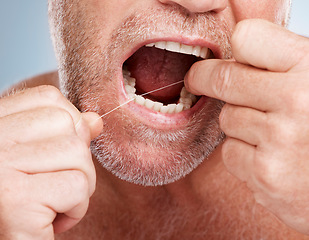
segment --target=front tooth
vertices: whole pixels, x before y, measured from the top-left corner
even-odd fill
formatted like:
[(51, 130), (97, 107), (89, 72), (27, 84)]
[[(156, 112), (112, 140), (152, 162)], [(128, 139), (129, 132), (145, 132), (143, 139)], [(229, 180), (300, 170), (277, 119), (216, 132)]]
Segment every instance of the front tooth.
[(163, 106), (160, 108), (160, 112), (163, 113), (167, 113), (169, 108), (167, 107), (169, 106)]
[(208, 54), (209, 49), (205, 47), (201, 49), (200, 57), (206, 59)]
[(155, 111), (159, 112), (161, 108), (163, 105), (163, 103), (157, 102), (155, 102), (153, 108)]
[(193, 47), (191, 46), (186, 45), (182, 44), (180, 49), (180, 53), (187, 54), (191, 55), (193, 52)]
[(136, 95), (135, 101), (137, 104), (144, 105), (146, 100), (145, 98), (139, 95)]
[(183, 111), (184, 105), (182, 103), (178, 103), (176, 106), (175, 112), (178, 113), (182, 111)]
[(154, 105), (154, 102), (152, 100), (148, 99), (147, 98), (144, 105), (149, 109), (153, 109)]
[(144, 46), (148, 47), (152, 47), (154, 46), (157, 48), (165, 50), (165, 49), (170, 51), (175, 52), (192, 55), (203, 58), (205, 59), (209, 57), (210, 52), (208, 48), (206, 47), (195, 46), (191, 46), (175, 42), (171, 42), (159, 41), (161, 42), (151, 43)]
[(160, 42), (156, 42), (155, 44), (155, 48), (156, 47), (160, 49), (164, 49), (162, 50), (166, 49), (166, 42), (162, 42), (164, 41)]
[(198, 56), (196, 57), (200, 57), (201, 51), (201, 47), (199, 46), (195, 46), (194, 48), (193, 46), (192, 55)]
[(166, 50), (174, 52), (179, 52), (180, 50), (180, 43), (172, 42), (167, 42), (166, 45)]
[(174, 104), (171, 104), (167, 105), (168, 109), (168, 113), (170, 113), (170, 114), (175, 112), (176, 106), (178, 105)]

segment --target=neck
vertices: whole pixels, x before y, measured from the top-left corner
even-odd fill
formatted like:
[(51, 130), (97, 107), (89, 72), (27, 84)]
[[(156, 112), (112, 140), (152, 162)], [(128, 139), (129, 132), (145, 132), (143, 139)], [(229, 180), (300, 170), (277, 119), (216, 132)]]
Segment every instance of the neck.
[(243, 239), (305, 239), (292, 230), (288, 229), (270, 213), (255, 202), (251, 193), (246, 186), (227, 172), (221, 160), (219, 147), (216, 152), (197, 169), (186, 178), (169, 185), (158, 187), (144, 187), (125, 182), (116, 178), (97, 164), (97, 189), (91, 201), (89, 212), (84, 221), (83, 229), (91, 229), (95, 239), (99, 235), (106, 239)]
[(186, 205), (190, 204), (198, 204), (199, 201), (205, 198), (205, 194), (221, 192), (219, 183), (218, 179), (232, 178), (232, 176), (225, 171), (222, 171), (222, 164), (220, 155), (220, 151), (216, 151), (209, 159), (206, 159), (204, 163), (191, 174), (184, 178), (174, 183), (157, 187), (146, 187), (134, 184), (118, 179), (108, 172), (95, 160), (97, 172), (97, 186), (99, 186), (96, 191), (98, 195), (105, 195), (108, 188), (112, 197), (119, 198), (122, 202), (125, 198), (126, 204), (138, 205), (140, 206), (144, 205), (147, 206), (155, 204), (155, 202), (159, 200), (160, 196), (166, 200), (167, 199), (176, 204)]

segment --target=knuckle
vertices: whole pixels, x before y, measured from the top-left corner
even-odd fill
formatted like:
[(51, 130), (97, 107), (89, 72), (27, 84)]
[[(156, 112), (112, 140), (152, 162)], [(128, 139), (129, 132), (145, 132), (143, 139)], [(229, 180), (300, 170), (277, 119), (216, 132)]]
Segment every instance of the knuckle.
[(60, 90), (53, 86), (49, 85), (42, 85), (37, 87), (38, 94), (43, 98), (53, 102), (58, 102), (60, 98), (61, 99), (63, 95), (61, 94)]
[(87, 144), (77, 136), (72, 136), (68, 138), (65, 138), (64, 148), (71, 153), (71, 156), (75, 159), (75, 163), (76, 169), (77, 169), (84, 172), (88, 176), (95, 176), (95, 170), (93, 166), (92, 157), (91, 152)]
[(264, 130), (265, 134), (265, 139), (263, 140), (267, 143), (277, 144), (282, 141), (285, 141), (288, 133), (287, 132), (288, 129), (286, 124), (282, 118), (279, 122), (277, 116), (271, 114), (267, 114), (263, 125)]
[(267, 119), (266, 117), (264, 124), (265, 133), (267, 133), (265, 141), (267, 142), (271, 142), (273, 139), (273, 137), (277, 135), (278, 130), (278, 126), (275, 122), (271, 116), (267, 115)]
[(277, 141), (282, 141), (280, 140), (284, 138), (284, 129), (282, 129), (281, 124), (276, 124), (270, 123), (268, 126), (269, 131), (268, 132), (268, 142), (272, 142), (274, 144), (279, 142)]
[(230, 108), (229, 105), (225, 104), (222, 108), (222, 109), (219, 116), (219, 123), (221, 130), (225, 132), (225, 131), (228, 127), (229, 123), (228, 122), (228, 117)]
[(294, 126), (287, 120), (281, 119), (280, 121), (276, 118), (269, 117), (267, 121), (265, 125), (264, 125), (266, 129), (265, 131), (267, 134), (265, 139), (267, 143), (272, 143), (272, 145), (277, 145), (275, 146), (282, 147), (287, 145), (285, 144), (291, 143), (295, 139), (297, 132)]
[(225, 162), (228, 160), (228, 162), (233, 162), (233, 158), (234, 159), (236, 155), (235, 154), (235, 145), (233, 139), (229, 138), (227, 138), (223, 144), (222, 147), (222, 157)]
[[(297, 46), (294, 52), (296, 61), (295, 65), (293, 66), (294, 68), (297, 64), (299, 68), (299, 69), (303, 69), (307, 70), (308, 69), (309, 51), (309, 45), (308, 40), (303, 38), (297, 35), (295, 41), (297, 41)], [(309, 72), (307, 71), (306, 71), (307, 73)]]
[(307, 114), (309, 114), (308, 103), (309, 105), (309, 98), (308, 94), (307, 89), (306, 90), (296, 91), (292, 93), (291, 92), (291, 97), (290, 102), (291, 100), (291, 106), (296, 113), (301, 113), (302, 115)]
[(65, 130), (70, 130), (75, 129), (75, 127), (73, 119), (70, 113), (67, 111), (61, 108), (49, 108), (46, 110), (50, 120), (51, 121), (57, 123), (57, 126), (60, 127)]
[(67, 123), (73, 124), (74, 123), (72, 117), (68, 111), (64, 110), (65, 109), (58, 108), (57, 111), (58, 109), (57, 114), (58, 112), (58, 118), (59, 118), (63, 121)]
[(70, 146), (74, 152), (78, 155), (78, 157), (83, 159), (86, 160), (91, 159), (91, 157), (90, 150), (88, 146), (85, 142), (86, 141), (81, 140), (80, 138), (76, 136), (77, 137), (72, 137), (70, 141)]
[(279, 175), (278, 167), (276, 163), (276, 161), (269, 161), (269, 159), (265, 160), (265, 158), (256, 158), (254, 162), (253, 175), (259, 185), (264, 189), (271, 192), (274, 192), (278, 190), (277, 184), (280, 176)]
[(231, 85), (232, 68), (232, 64), (225, 64), (223, 63), (217, 66), (218, 69), (216, 70), (217, 76), (212, 77), (212, 80), (215, 81), (213, 85), (212, 85), (214, 89), (213, 90), (216, 96), (218, 96), (221, 98), (225, 98), (225, 97), (228, 93), (228, 91)]
[(82, 201), (88, 196), (88, 191), (89, 186), (87, 177), (82, 171), (74, 170), (70, 172), (70, 180), (72, 190), (74, 193), (74, 194), (78, 193), (79, 199), (79, 200), (77, 198), (77, 201)]
[(295, 83), (295, 81), (291, 81), (291, 83), (286, 85), (279, 94), (279, 98), (277, 98), (281, 101), (279, 102), (283, 108), (282, 110), (287, 112), (288, 113), (294, 112), (294, 113), (309, 114), (308, 103), (309, 105), (309, 97), (307, 89), (308, 89), (309, 85), (305, 83), (300, 83), (302, 84)]
[(95, 169), (93, 164), (91, 152), (88, 146), (84, 141), (77, 137), (71, 142), (71, 148), (74, 153), (74, 155), (76, 159), (76, 164), (77, 169), (84, 173), (84, 176), (87, 177), (87, 180), (89, 195), (92, 195), (95, 189), (96, 179), (96, 174)]
[[(1, 179), (0, 189), (1, 191), (0, 206), (0, 212), (2, 212), (2, 206), (8, 211), (12, 211), (12, 212), (25, 206), (32, 200), (28, 198), (31, 196), (27, 194), (27, 190), (29, 190), (26, 183), (25, 179), (15, 174), (11, 174), (6, 176), (5, 172), (4, 174), (2, 174), (4, 178)], [(24, 181), (16, 181), (17, 178)]]

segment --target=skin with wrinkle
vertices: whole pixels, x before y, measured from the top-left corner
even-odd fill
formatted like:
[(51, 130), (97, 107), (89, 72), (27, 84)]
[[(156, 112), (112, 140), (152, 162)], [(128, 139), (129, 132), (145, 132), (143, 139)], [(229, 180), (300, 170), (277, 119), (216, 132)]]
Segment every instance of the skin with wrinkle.
[[(219, 126), (219, 115), (224, 102), (213, 99), (204, 100), (201, 107), (191, 110), (192, 115), (176, 115), (189, 117), (173, 126), (167, 121), (165, 128), (144, 116), (140, 106), (128, 104), (105, 116), (103, 121), (104, 127), (100, 135), (91, 143), (92, 159), (89, 149), (90, 140), (98, 136), (100, 120), (93, 125), (96, 119), (123, 103), (126, 99), (122, 91), (122, 65), (130, 56), (146, 43), (161, 41), (176, 41), (191, 45), (206, 45), (213, 51), (216, 58), (229, 59), (233, 58), (231, 45), (233, 29), (239, 21), (249, 18), (258, 17), (283, 26), (287, 23), (289, 0), (231, 0), (227, 1), (189, 0), (49, 0), (49, 9), (51, 32), (59, 64), (59, 84), (57, 72), (28, 81), (24, 88), (45, 84), (55, 85), (61, 89), (62, 94), (55, 88), (44, 87), (46, 96), (51, 94), (54, 98), (40, 98), (33, 93), (39, 89), (25, 89), (21, 95), (12, 95), (6, 99), (0, 99), (1, 104), (23, 99), (15, 107), (26, 106), (26, 112), (21, 113), (16, 110), (19, 118), (27, 114), (29, 126), (38, 118), (33, 117), (33, 112), (46, 119), (32, 128), (14, 130), (19, 124), (8, 124), (13, 129), (7, 135), (23, 140), (27, 137), (33, 137), (33, 142), (15, 145), (24, 147), (25, 151), (8, 151), (0, 147), (0, 191), (0, 236), (7, 240), (25, 236), (29, 239), (53, 239), (53, 231), (65, 233), (56, 236), (56, 240), (121, 239), (147, 240), (164, 239), (213, 239), (217, 240), (252, 239), (266, 239), (305, 240), (309, 237), (290, 228), (267, 208), (258, 204), (248, 185), (229, 173), (222, 157), (224, 136)], [(36, 174), (12, 170), (19, 169), (20, 163), (30, 169), (37, 169)], [(66, 121), (53, 121), (56, 114), (65, 114)], [(3, 157), (3, 153), (12, 158), (12, 152), (18, 156), (12, 163)], [(204, 61), (204, 65), (217, 61), (229, 63), (234, 60), (225, 61), (217, 59)], [(206, 74), (203, 68), (198, 68), (203, 74), (195, 77), (198, 83)], [(49, 110), (49, 114), (41, 115), (41, 104)], [(230, 124), (241, 129), (237, 119)], [(30, 151), (26, 151), (26, 147), (35, 149), (38, 157)], [(44, 181), (30, 181), (36, 177), (44, 177)], [(295, 206), (290, 204), (283, 209), (287, 212)], [(45, 126), (42, 131), (35, 131), (40, 124)], [(15, 114), (0, 119), (1, 123)], [(24, 160), (26, 153), (32, 164)], [(164, 119), (161, 115), (157, 115), (157, 121)], [(33, 134), (19, 134), (32, 130)], [(239, 157), (247, 153), (238, 151)], [(46, 138), (47, 133), (56, 138)], [(53, 135), (56, 129), (61, 135)], [(207, 91), (196, 86), (196, 90)], [(7, 132), (6, 125), (0, 125)], [(78, 109), (64, 98), (69, 99)], [(59, 177), (56, 182), (54, 173)], [(72, 114), (63, 111), (63, 107)], [(79, 169), (72, 174), (72, 169)], [(96, 184), (96, 191), (91, 194)], [(262, 57), (265, 51), (260, 51)], [(152, 118), (158, 113), (153, 113)], [(38, 167), (43, 163), (43, 168)]]

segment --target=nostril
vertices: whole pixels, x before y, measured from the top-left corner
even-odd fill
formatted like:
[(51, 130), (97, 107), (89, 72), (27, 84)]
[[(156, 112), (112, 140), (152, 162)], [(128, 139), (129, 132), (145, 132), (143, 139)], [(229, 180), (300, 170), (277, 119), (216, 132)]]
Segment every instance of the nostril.
[(158, 0), (162, 3), (167, 4), (176, 4), (181, 6), (187, 9), (190, 13), (195, 13), (218, 12), (216, 13), (223, 11), (227, 6), (228, 5), (227, 0)]

